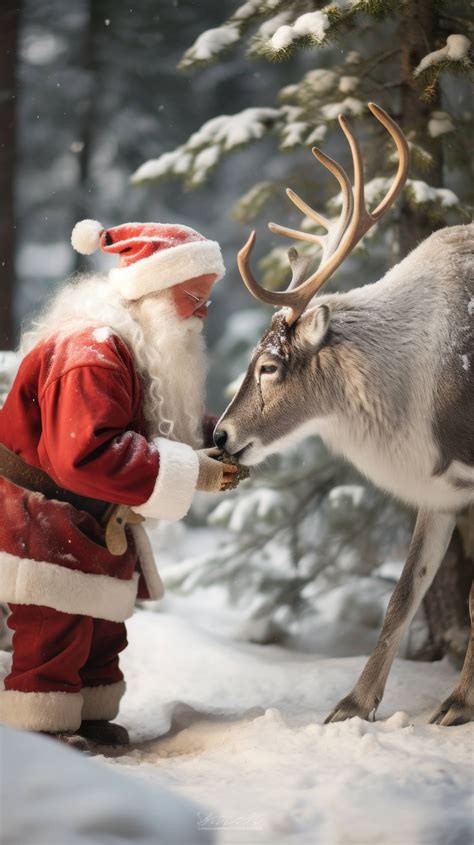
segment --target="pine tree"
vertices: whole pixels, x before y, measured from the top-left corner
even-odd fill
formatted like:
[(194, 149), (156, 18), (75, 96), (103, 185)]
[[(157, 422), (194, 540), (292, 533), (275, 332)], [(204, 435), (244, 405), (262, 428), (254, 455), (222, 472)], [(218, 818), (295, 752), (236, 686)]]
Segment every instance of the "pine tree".
[[(443, 174), (468, 168), (469, 130), (467, 89), (460, 108), (455, 75), (465, 77), (470, 74), (469, 40), (464, 33), (469, 24), (463, 13), (463, 4), (439, 3), (429, 0), (362, 0), (324, 5), (310, 0), (252, 2), (248, 0), (221, 26), (203, 33), (184, 55), (179, 67), (188, 71), (199, 70), (220, 59), (243, 42), (250, 60), (287, 61), (303, 49), (314, 51), (314, 66), (297, 83), (283, 87), (278, 102), (211, 119), (178, 148), (142, 165), (131, 178), (136, 184), (148, 179), (181, 178), (187, 188), (200, 187), (223, 157), (274, 132), (283, 151), (316, 144), (330, 148), (339, 112), (355, 120), (367, 141), (365, 148), (374, 173), (386, 173), (393, 153), (381, 130), (368, 115), (366, 101), (376, 101), (398, 120), (409, 138), (412, 156), (411, 172), (398, 215), (397, 247), (403, 255), (435, 227), (468, 219), (469, 187), (458, 178), (462, 199), (443, 185)], [(260, 181), (236, 204), (235, 215), (244, 223), (255, 218), (281, 187), (281, 179)], [(367, 184), (367, 194), (374, 202), (383, 194), (385, 182), (379, 175)], [(311, 178), (320, 197), (322, 182), (315, 170)], [(274, 256), (285, 266), (282, 250)], [(278, 261), (268, 264), (274, 274)]]
[[(279, 167), (272, 166), (234, 205), (234, 217), (246, 225), (279, 204), (286, 181), (314, 205), (311, 196), (327, 198), (327, 173), (316, 168), (308, 154), (303, 163), (296, 150), (317, 144), (340, 160), (347, 154), (337, 133), (337, 115), (348, 115), (362, 139), (367, 171), (366, 197), (370, 208), (384, 194), (394, 168), (393, 151), (383, 132), (368, 114), (366, 102), (372, 100), (383, 106), (401, 125), (410, 143), (412, 164), (402, 200), (370, 236), (370, 256), (366, 242), (338, 274), (338, 286), (351, 286), (350, 276), (369, 281), (375, 260), (379, 274), (437, 227), (467, 220), (471, 196), (467, 177), (470, 123), (466, 78), (470, 71), (467, 7), (460, 3), (411, 0), (354, 0), (325, 4), (309, 0), (247, 0), (221, 26), (203, 33), (183, 56), (180, 66), (183, 71), (198, 71), (244, 47), (249, 61), (304, 62), (307, 68), (299, 80), (282, 88), (277, 101), (210, 119), (178, 148), (142, 165), (131, 178), (134, 183), (178, 177), (187, 189), (199, 188), (226, 156), (272, 134), (280, 141)], [(320, 444), (308, 442), (297, 456), (283, 456), (219, 505), (210, 516), (210, 523), (227, 527), (233, 535), (227, 546), (194, 566), (177, 571), (176, 582), (183, 590), (224, 579), (233, 595), (252, 603), (252, 617), (264, 623), (251, 634), (265, 640), (290, 632), (296, 620), (317, 610), (320, 595), (348, 578), (359, 578), (378, 568), (384, 581), (383, 560), (403, 557), (410, 518), (326, 455)], [(450, 549), (448, 581), (454, 599), (444, 621), (456, 634), (465, 621), (466, 607), (462, 579), (454, 574), (464, 553), (457, 534)], [(437, 583), (446, 594), (446, 565), (434, 585), (426, 605), (431, 642), (424, 641), (422, 655), (438, 656), (447, 646), (433, 619), (443, 601)], [(234, 372), (250, 341), (243, 314), (228, 330), (217, 354), (232, 361)], [(265, 286), (278, 286), (287, 274), (287, 246), (276, 245), (260, 263)], [(327, 203), (330, 218), (338, 211), (338, 196)], [(287, 208), (284, 223), (292, 226), (290, 214), (297, 215)], [(310, 230), (315, 225), (306, 217), (301, 225)]]

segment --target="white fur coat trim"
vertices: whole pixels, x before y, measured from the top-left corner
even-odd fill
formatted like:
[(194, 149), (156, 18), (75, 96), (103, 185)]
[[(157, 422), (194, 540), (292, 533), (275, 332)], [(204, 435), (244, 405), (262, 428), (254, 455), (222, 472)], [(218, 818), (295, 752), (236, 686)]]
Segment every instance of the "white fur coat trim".
[(199, 470), (199, 463), (196, 451), (186, 444), (158, 437), (153, 442), (159, 453), (160, 461), (158, 474), (154, 489), (149, 499), (144, 504), (133, 506), (132, 510), (145, 517), (175, 521), (182, 519), (188, 511), (195, 493)]
[(187, 280), (205, 274), (215, 274), (218, 280), (224, 276), (225, 269), (219, 244), (214, 241), (195, 241), (159, 251), (126, 267), (114, 268), (108, 272), (110, 280), (124, 298), (128, 300), (136, 300), (145, 295), (168, 288)]
[(82, 720), (112, 720), (117, 716), (119, 709), (121, 699), (125, 693), (126, 685), (124, 681), (108, 685), (102, 685), (91, 687), (82, 687), (81, 694), (83, 698), (82, 716)]
[(83, 704), (82, 694), (58, 691), (46, 692), (25, 692), (14, 690), (0, 690), (0, 722), (22, 730), (55, 732), (64, 731), (74, 731), (78, 729), (81, 723), (81, 712)]
[(131, 580), (123, 580), (102, 575), (90, 574), (66, 568), (53, 563), (17, 557), (4, 551), (0, 551), (0, 601), (8, 603), (44, 605), (65, 613), (85, 615), (121, 623), (133, 614), (138, 584), (139, 574), (135, 572)]
[(146, 531), (143, 525), (139, 524), (129, 526), (132, 532), (140, 561), (140, 567), (146, 583), (150, 599), (157, 600), (162, 598), (164, 594), (164, 587), (160, 576), (156, 566), (154, 555), (150, 541)]

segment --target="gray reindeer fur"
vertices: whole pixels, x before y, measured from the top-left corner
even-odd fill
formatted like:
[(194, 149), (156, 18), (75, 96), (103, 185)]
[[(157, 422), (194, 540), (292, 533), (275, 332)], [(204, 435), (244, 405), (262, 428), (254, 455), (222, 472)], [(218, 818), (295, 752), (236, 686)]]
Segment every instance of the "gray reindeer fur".
[[(327, 719), (337, 720), (357, 715), (367, 718), (378, 706), (398, 644), (439, 567), (454, 528), (456, 513), (474, 503), (474, 288), (473, 275), (474, 229), (473, 224), (446, 228), (434, 233), (378, 282), (343, 293), (317, 296), (295, 324), (289, 327), (280, 311), (256, 348), (242, 386), (216, 427), (215, 442), (250, 466), (310, 434), (319, 434), (333, 451), (345, 457), (378, 486), (418, 509), (418, 518), (404, 570), (390, 602), (379, 643), (352, 692), (340, 702)], [(432, 720), (447, 725), (474, 718), (473, 661), (471, 642), (458, 687), (434, 715)]]

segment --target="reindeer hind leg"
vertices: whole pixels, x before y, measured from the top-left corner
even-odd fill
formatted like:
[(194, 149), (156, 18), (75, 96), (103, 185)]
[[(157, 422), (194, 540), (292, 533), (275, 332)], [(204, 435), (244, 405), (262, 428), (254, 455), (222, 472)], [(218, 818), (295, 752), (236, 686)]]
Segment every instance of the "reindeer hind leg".
[(470, 637), (462, 670), (458, 683), (452, 693), (440, 706), (431, 717), (430, 724), (438, 724), (446, 726), (460, 725), (474, 720), (474, 581), (470, 591), (469, 604), (471, 623)]

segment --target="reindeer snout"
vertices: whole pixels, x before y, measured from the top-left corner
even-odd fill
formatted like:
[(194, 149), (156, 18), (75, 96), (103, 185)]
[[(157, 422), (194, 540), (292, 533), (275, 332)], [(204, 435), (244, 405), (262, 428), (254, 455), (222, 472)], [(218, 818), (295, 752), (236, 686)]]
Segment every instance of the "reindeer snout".
[(227, 432), (223, 429), (215, 429), (213, 436), (214, 442), (217, 448), (224, 449), (225, 445), (227, 441)]

